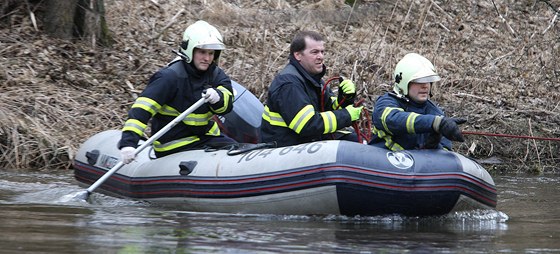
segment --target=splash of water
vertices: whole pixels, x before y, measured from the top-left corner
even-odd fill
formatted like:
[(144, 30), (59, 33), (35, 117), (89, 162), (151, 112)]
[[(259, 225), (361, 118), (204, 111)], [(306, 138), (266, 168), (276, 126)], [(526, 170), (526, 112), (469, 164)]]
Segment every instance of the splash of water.
[(65, 195), (60, 198), (55, 202), (57, 203), (61, 203), (80, 202), (78, 201), (86, 202), (89, 196), (89, 192), (87, 191), (81, 191), (79, 192), (73, 193)]

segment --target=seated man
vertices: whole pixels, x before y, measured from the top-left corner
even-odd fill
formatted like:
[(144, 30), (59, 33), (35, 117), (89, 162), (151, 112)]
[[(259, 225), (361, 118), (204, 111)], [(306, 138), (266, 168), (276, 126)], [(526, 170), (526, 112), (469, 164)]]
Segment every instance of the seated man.
[(287, 146), (327, 139), (341, 139), (357, 141), (356, 133), (344, 134), (338, 130), (348, 127), (359, 118), (362, 107), (353, 107), (353, 103), (355, 95), (355, 85), (349, 80), (345, 80), (340, 83), (338, 98), (332, 98), (330, 89), (323, 90), (324, 82), (322, 78), (326, 72), (326, 68), (323, 63), (325, 50), (323, 37), (318, 33), (310, 31), (302, 31), (297, 34), (292, 41), (290, 47), (289, 63), (273, 80), (268, 91), (268, 96), (262, 118), (261, 133), (263, 142), (276, 142), (277, 146)]
[(394, 72), (395, 81), (393, 91), (379, 97), (376, 101), (373, 117), (373, 138), (369, 144), (387, 148), (394, 151), (410, 149), (444, 149), (452, 150), (451, 141), (463, 142), (464, 139), (458, 125), (466, 122), (466, 120), (446, 117), (441, 109), (430, 100), (432, 83), (441, 80), (440, 76), (436, 73), (434, 65), (427, 58), (415, 53), (408, 53), (396, 65)]
[(221, 134), (217, 124), (211, 119), (214, 114), (223, 115), (231, 111), (233, 106), (233, 91), (230, 79), (217, 64), (221, 51), (225, 49), (221, 35), (215, 27), (204, 21), (198, 21), (186, 28), (183, 34), (183, 41), (178, 52), (179, 56), (167, 66), (158, 71), (151, 77), (147, 86), (134, 103), (128, 113), (128, 118), (122, 130), (122, 136), (119, 146), (122, 159), (125, 164), (135, 160), (135, 149), (151, 118), (151, 131), (155, 133), (162, 129), (185, 110), (195, 104), (199, 99), (204, 98), (206, 103), (187, 116), (183, 121), (176, 125), (154, 142), (153, 146), (156, 157), (160, 157), (188, 149), (199, 149), (206, 145), (236, 143), (233, 139)]

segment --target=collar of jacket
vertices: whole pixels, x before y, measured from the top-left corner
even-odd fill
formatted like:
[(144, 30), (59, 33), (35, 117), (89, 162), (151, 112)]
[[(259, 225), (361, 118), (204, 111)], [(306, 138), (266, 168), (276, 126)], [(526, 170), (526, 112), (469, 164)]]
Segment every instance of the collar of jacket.
[(426, 106), (429, 105), (435, 105), (436, 104), (429, 99), (425, 102), (423, 103), (418, 103), (408, 97), (408, 95), (406, 96), (394, 93), (395, 92), (388, 92), (388, 94), (398, 99), (407, 104), (417, 108), (421, 108)]
[(180, 61), (185, 64), (184, 65), (189, 77), (192, 77), (196, 79), (200, 79), (204, 77), (208, 73), (213, 73), (214, 69), (217, 67), (215, 63), (213, 62), (211, 63), (206, 71), (197, 70), (193, 62), (191, 60), (191, 63), (187, 63), (183, 61)]
[(298, 71), (305, 79), (310, 81), (313, 85), (317, 87), (322, 88), (322, 84), (324, 83), (322, 79), (323, 77), (326, 73), (326, 67), (323, 63), (323, 70), (321, 73), (314, 75), (309, 74), (297, 60), (292, 56), (294, 55), (290, 55), (289, 59), (289, 63), (295, 67)]

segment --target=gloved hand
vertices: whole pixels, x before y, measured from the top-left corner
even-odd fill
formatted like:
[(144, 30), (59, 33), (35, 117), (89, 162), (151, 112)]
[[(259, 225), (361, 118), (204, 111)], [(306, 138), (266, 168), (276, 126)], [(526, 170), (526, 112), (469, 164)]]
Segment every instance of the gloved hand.
[(358, 120), (360, 117), (360, 116), (363, 106), (355, 107), (352, 105), (350, 105), (345, 108), (349, 113), (351, 117), (351, 120), (354, 121)]
[(356, 87), (355, 85), (352, 81), (347, 79), (348, 80), (343, 80), (339, 85), (339, 87), (343, 94), (349, 95), (351, 94), (355, 94), (356, 92)]
[(466, 122), (466, 119), (437, 116), (434, 122), (432, 127), (436, 132), (441, 134), (449, 140), (454, 141), (464, 142), (464, 138), (462, 135), (461, 131), (458, 126), (458, 125)]
[(210, 89), (206, 89), (202, 94), (202, 96), (205, 100), (205, 102), (212, 104), (213, 104), (217, 103), (220, 99), (219, 93), (213, 88), (208, 88)]
[(122, 160), (124, 164), (127, 164), (131, 162), (135, 159), (135, 150), (137, 150), (133, 147), (124, 147), (120, 149), (121, 157)]
[(438, 148), (441, 141), (442, 135), (438, 133), (430, 133), (428, 136), (423, 148), (426, 149), (436, 149)]

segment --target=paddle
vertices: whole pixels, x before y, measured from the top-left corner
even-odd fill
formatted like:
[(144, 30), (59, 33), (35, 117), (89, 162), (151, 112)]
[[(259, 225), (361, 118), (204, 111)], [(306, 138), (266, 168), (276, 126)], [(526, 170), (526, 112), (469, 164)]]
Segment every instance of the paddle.
[[(163, 135), (178, 123), (182, 121), (185, 117), (193, 112), (201, 106), (204, 102), (204, 98), (202, 98), (174, 119), (160, 130), (147, 140), (135, 150), (135, 156), (147, 147), (151, 145), (152, 143)], [(86, 191), (83, 191), (73, 195), (73, 198), (78, 198), (86, 200), (92, 192), (123, 166), (125, 165), (121, 160), (88, 188)]]

